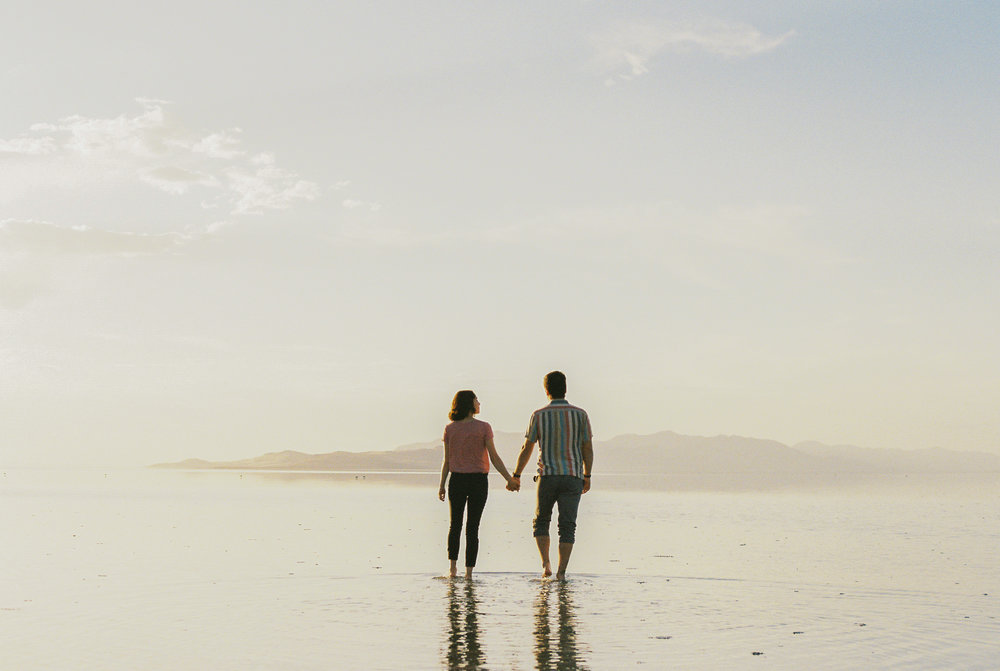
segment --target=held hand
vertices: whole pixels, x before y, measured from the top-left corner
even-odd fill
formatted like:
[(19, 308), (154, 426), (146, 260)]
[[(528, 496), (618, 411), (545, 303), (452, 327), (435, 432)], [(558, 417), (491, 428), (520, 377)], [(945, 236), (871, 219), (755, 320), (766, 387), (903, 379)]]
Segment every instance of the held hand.
[(438, 493), (438, 497), (440, 501), (444, 501), (446, 497), (446, 490), (444, 486), (440, 487)]
[(586, 478), (585, 477), (583, 486), (582, 493), (586, 493), (590, 490), (591, 486), (591, 478)]
[(515, 492), (519, 491), (520, 487), (520, 483), (519, 479), (512, 478), (508, 480), (506, 487), (507, 491)]

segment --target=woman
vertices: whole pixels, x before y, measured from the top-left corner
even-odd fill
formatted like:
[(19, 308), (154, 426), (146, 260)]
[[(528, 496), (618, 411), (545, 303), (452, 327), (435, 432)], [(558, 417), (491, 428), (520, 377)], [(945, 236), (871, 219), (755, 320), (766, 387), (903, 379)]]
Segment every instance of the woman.
[(445, 485), (450, 472), (447, 494), (450, 505), (450, 527), (448, 537), (448, 554), (450, 562), (450, 577), (456, 577), (459, 548), (465, 510), (468, 506), (466, 525), (465, 578), (471, 579), (478, 552), (478, 531), (481, 517), (487, 500), (489, 463), (493, 464), (509, 484), (512, 478), (496, 451), (490, 424), (474, 418), (481, 408), (473, 391), (463, 390), (456, 393), (449, 414), (450, 423), (444, 428), (444, 456), (438, 495), (441, 501), (445, 501)]

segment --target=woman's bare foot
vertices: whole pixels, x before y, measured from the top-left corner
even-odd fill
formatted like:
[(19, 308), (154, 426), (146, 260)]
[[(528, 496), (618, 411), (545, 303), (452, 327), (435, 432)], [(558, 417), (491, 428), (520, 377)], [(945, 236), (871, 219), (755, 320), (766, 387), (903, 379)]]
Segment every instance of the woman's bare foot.
[(471, 580), (473, 575), (473, 567), (466, 567), (465, 578), (467, 580)]
[(457, 577), (457, 565), (455, 561), (452, 561), (450, 564), (449, 577), (453, 578)]

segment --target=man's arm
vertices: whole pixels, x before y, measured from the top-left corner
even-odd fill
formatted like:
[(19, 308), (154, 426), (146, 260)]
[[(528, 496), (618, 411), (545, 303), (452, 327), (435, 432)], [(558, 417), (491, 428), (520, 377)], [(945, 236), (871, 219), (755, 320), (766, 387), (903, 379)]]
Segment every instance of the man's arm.
[(519, 488), (520, 480), (520, 476), (530, 460), (534, 447), (536, 441), (526, 439), (519, 453), (516, 465), (514, 471), (514, 481)]
[(583, 493), (588, 492), (591, 486), (591, 480), (590, 476), (592, 472), (593, 462), (593, 449), (592, 440), (587, 440), (582, 443), (582, 451), (584, 467), (584, 476), (585, 474), (583, 489)]

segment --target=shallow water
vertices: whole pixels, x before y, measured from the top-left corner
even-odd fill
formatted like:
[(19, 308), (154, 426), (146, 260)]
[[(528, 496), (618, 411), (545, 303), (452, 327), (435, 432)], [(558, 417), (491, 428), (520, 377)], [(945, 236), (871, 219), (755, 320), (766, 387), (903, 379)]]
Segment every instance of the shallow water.
[(569, 581), (541, 581), (530, 533), (533, 487), (515, 495), (494, 487), (483, 520), (478, 571), (474, 581), (444, 579), (447, 507), (436, 499), (436, 477), (158, 472), (8, 472), (0, 478), (0, 528), (4, 574), (0, 589), (0, 669), (192, 669), (467, 668), (471, 669), (776, 668), (995, 669), (1000, 635), (1000, 480), (995, 476), (887, 480), (861, 488), (740, 492), (595, 490), (584, 497)]

